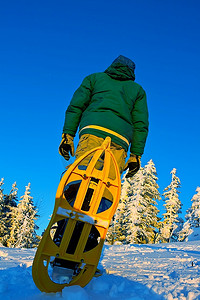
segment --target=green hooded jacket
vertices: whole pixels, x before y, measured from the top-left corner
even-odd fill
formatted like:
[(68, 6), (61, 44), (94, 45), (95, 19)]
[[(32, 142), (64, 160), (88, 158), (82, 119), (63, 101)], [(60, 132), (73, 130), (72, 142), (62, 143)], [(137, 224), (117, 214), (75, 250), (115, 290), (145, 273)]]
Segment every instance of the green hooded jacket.
[[(78, 126), (79, 128), (79, 137), (83, 134), (91, 134), (105, 138), (106, 136), (110, 136), (112, 141), (122, 146), (127, 152), (128, 148), (127, 142), (112, 133), (111, 131), (115, 132), (126, 139), (130, 145), (130, 152), (139, 155), (143, 154), (147, 136), (148, 134), (148, 112), (146, 98), (146, 93), (140, 85), (134, 82), (135, 78), (134, 71), (130, 67), (115, 60), (105, 72), (91, 74), (84, 79), (80, 87), (75, 92), (69, 106), (66, 111), (65, 120), (63, 131), (65, 133), (75, 136)], [(108, 129), (109, 133), (105, 131)]]

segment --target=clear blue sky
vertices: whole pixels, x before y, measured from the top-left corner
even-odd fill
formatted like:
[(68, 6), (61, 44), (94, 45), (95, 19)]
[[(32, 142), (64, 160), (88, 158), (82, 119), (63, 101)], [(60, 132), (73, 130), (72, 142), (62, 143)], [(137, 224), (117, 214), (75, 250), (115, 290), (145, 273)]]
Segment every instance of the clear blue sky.
[(65, 111), (74, 92), (84, 77), (90, 73), (104, 71), (117, 56), (123, 54), (136, 62), (136, 81), (146, 90), (150, 116), (150, 129), (145, 151), (141, 161), (143, 166), (152, 158), (156, 166), (159, 179), (160, 193), (171, 182), (170, 170), (175, 167), (182, 184), (180, 198), (183, 204), (183, 217), (186, 209), (191, 205), (190, 199), (194, 195), (196, 187), (200, 185), (200, 161), (199, 157), (200, 137), (200, 97), (199, 93), (200, 79), (200, 20), (199, 16), (200, 6), (199, 1), (171, 0), (166, 1), (152, 0), (137, 1), (133, 0), (69, 1), (65, 0), (51, 1), (2, 1), (0, 9), (0, 104), (1, 139), (0, 154), (0, 176), (5, 178), (4, 190), (8, 193), (15, 180), (19, 189), (19, 196), (23, 195), (26, 184), (31, 181), (31, 192), (35, 202), (39, 203), (41, 217), (39, 224), (43, 230), (53, 209), (55, 195), (64, 164), (57, 151), (61, 137)]

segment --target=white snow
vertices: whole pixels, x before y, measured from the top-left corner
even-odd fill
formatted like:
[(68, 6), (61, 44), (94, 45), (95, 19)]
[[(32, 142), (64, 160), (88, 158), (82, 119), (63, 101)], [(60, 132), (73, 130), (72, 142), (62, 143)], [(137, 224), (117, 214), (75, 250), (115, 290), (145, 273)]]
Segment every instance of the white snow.
[(200, 241), (195, 241), (179, 243), (144, 245), (138, 245), (134, 244), (128, 245), (105, 245), (103, 251), (99, 265), (104, 271), (102, 277), (94, 278), (84, 289), (78, 286), (66, 287), (62, 293), (50, 294), (41, 293), (34, 284), (31, 273), (31, 267), (33, 259), (35, 253), (35, 249), (21, 249), (0, 247), (0, 298), (5, 300), (9, 299), (22, 300), (26, 299), (35, 300), (52, 300), (56, 299), (77, 300), (117, 300), (121, 299), (130, 300), (160, 300), (164, 299), (171, 300), (187, 300), (200, 299)]

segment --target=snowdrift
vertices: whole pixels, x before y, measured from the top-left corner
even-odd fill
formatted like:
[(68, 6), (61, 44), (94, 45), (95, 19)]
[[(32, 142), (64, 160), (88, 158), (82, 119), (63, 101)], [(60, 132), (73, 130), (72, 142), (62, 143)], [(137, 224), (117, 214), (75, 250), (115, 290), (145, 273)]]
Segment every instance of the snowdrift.
[(62, 293), (50, 294), (41, 293), (36, 287), (32, 279), (31, 270), (35, 249), (15, 249), (0, 247), (0, 298), (5, 300), (9, 299), (22, 300), (26, 299), (35, 300), (63, 299), (70, 300), (114, 300), (119, 300), (123, 299), (128, 300), (138, 300), (143, 299), (160, 300), (164, 299), (173, 300), (187, 300), (200, 299), (200, 241), (190, 241), (192, 242), (164, 244), (144, 245), (105, 245), (103, 251), (100, 262), (99, 267), (104, 270), (104, 274), (98, 278), (93, 278), (91, 282), (84, 288), (77, 286), (68, 287), (64, 289)]

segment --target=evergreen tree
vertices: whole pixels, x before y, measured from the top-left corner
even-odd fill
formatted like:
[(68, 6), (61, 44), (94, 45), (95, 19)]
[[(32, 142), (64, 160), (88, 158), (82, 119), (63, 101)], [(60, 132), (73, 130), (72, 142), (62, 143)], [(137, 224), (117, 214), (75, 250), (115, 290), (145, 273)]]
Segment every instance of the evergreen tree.
[(155, 243), (158, 233), (159, 222), (160, 218), (157, 216), (159, 212), (156, 206), (157, 202), (156, 201), (160, 199), (160, 194), (158, 190), (159, 186), (158, 187), (157, 180), (158, 180), (155, 166), (152, 160), (150, 160), (145, 167), (138, 172), (134, 177), (131, 183), (131, 190), (129, 191), (130, 199), (129, 197), (128, 207), (127, 211), (129, 215), (129, 220), (127, 234), (128, 232), (127, 241), (131, 243)]
[[(6, 227), (3, 216), (4, 202), (3, 188), (2, 187), (4, 183), (4, 178), (2, 178), (0, 182), (0, 237), (2, 237), (4, 232), (6, 228)], [(0, 240), (1, 242), (1, 238)]]
[[(176, 224), (176, 228), (174, 229), (173, 234), (171, 238), (171, 241), (174, 242), (180, 241), (179, 240), (180, 233), (183, 229), (184, 223), (184, 220), (179, 216), (178, 218), (178, 222)], [(185, 230), (186, 230), (186, 226), (184, 229)], [(181, 211), (178, 212), (181, 213)], [(181, 205), (182, 207), (182, 204)]]
[(191, 227), (195, 228), (200, 227), (200, 187), (197, 187), (196, 192), (196, 194), (192, 197), (191, 201), (192, 201), (191, 209), (190, 210), (186, 216), (186, 217), (189, 221), (191, 225)]
[(0, 185), (0, 209), (1, 209), (3, 201), (3, 191), (2, 187), (4, 183), (4, 178), (1, 178)]
[(17, 207), (12, 209), (11, 219), (11, 223), (12, 227), (10, 232), (10, 236), (7, 242), (8, 246), (11, 247), (26, 248), (30, 248), (35, 247), (38, 243), (39, 240), (37, 234), (36, 236), (36, 231), (38, 228), (38, 226), (36, 226), (35, 221), (38, 217), (37, 212), (37, 210), (33, 203), (33, 197), (30, 196), (30, 182), (26, 188), (25, 193), (21, 198), (20, 196), (21, 199), (18, 204)]
[(127, 198), (127, 192), (129, 184), (127, 180), (124, 175), (122, 179), (121, 188), (121, 195), (118, 207), (109, 227), (107, 234), (106, 239), (108, 242), (108, 243), (113, 244), (118, 241), (122, 243), (125, 243), (126, 241), (126, 231), (125, 227), (126, 221), (125, 215)]
[(184, 224), (183, 227), (179, 233), (178, 240), (179, 241), (181, 242), (189, 240), (188, 239), (188, 237), (193, 231), (191, 227), (191, 225), (188, 219)]
[(15, 182), (12, 186), (12, 188), (9, 194), (5, 194), (5, 196), (1, 190), (1, 194), (3, 197), (1, 203), (1, 209), (0, 214), (1, 212), (0, 219), (1, 217), (0, 230), (0, 242), (5, 246), (7, 246), (7, 241), (10, 235), (11, 225), (11, 215), (12, 209), (16, 207), (17, 205), (17, 193), (18, 189)]
[(157, 183), (158, 178), (156, 170), (155, 165), (151, 159), (144, 168), (144, 176), (143, 193), (143, 197), (146, 203), (146, 206), (144, 214), (146, 227), (147, 235), (146, 233), (148, 243), (155, 243), (158, 237), (160, 224), (159, 221), (161, 220), (158, 216), (159, 211), (156, 205), (157, 205), (157, 200), (160, 200), (161, 198), (159, 191), (158, 192), (159, 187)]
[(172, 176), (172, 180), (169, 186), (167, 186), (164, 190), (163, 196), (165, 197), (165, 204), (164, 204), (166, 211), (163, 215), (164, 219), (162, 223), (161, 231), (162, 241), (167, 242), (173, 241), (177, 241), (178, 239), (178, 231), (180, 231), (180, 227), (178, 230), (178, 224), (182, 223), (182, 219), (178, 217), (181, 212), (181, 209), (182, 205), (180, 199), (179, 201), (179, 196), (180, 180), (176, 175), (176, 169), (174, 168), (171, 172)]
[(138, 171), (132, 178), (126, 179), (124, 175), (122, 182), (122, 190), (120, 202), (114, 218), (108, 232), (107, 239), (110, 243), (118, 241), (125, 243), (155, 243), (158, 233), (159, 221), (160, 219), (157, 215), (159, 211), (156, 206), (157, 202), (156, 201), (160, 199), (160, 195), (157, 182), (156, 169), (152, 160), (150, 160), (146, 166)]
[(159, 211), (156, 206), (157, 204), (156, 200), (160, 200), (160, 194), (158, 190), (159, 187), (157, 183), (156, 169), (154, 164), (152, 160), (150, 160), (147, 165), (139, 170), (134, 177), (128, 180), (129, 184), (127, 190), (126, 204), (124, 208), (123, 218), (124, 222), (124, 226), (123, 226), (125, 234), (122, 235), (126, 237), (126, 243), (155, 243), (158, 233), (159, 222), (160, 218), (159, 219), (157, 215)]
[(126, 195), (128, 196), (126, 210), (125, 214), (127, 221), (125, 226), (127, 233), (126, 239), (127, 243), (144, 243), (146, 240), (146, 227), (144, 218), (143, 218), (145, 210), (146, 205), (143, 196), (143, 185), (144, 183), (143, 168), (139, 168), (141, 169), (134, 175), (134, 177), (128, 180), (129, 182), (128, 194)]
[(183, 228), (180, 233), (179, 236), (179, 241), (183, 241), (185, 240), (187, 241), (188, 236), (193, 232), (192, 228), (195, 228), (200, 227), (200, 187), (197, 187), (196, 192), (196, 194), (191, 198), (192, 203), (191, 207), (188, 209), (187, 209), (185, 217), (186, 221), (184, 224)]

